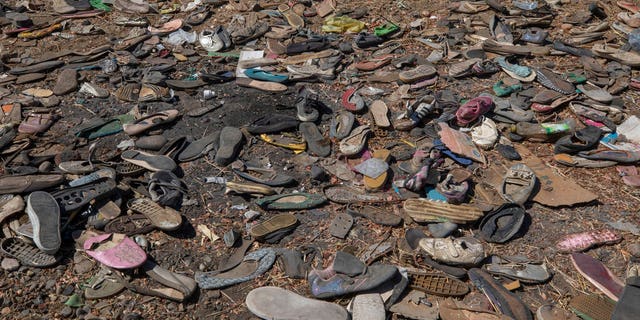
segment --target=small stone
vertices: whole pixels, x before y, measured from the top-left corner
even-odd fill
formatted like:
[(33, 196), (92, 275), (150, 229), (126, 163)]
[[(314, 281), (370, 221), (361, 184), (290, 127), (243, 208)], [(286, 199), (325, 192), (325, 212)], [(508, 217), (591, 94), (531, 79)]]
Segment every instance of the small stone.
[(454, 231), (458, 228), (458, 225), (454, 223), (450, 222), (443, 222), (441, 223), (437, 223), (429, 224), (428, 227), (429, 232), (431, 233), (433, 237), (438, 238), (444, 238), (448, 236)]
[(66, 318), (70, 317), (73, 313), (73, 311), (70, 307), (66, 306), (61, 310), (61, 312), (60, 313), (62, 317)]
[(45, 161), (41, 163), (38, 168), (38, 171), (42, 173), (50, 172), (53, 168), (53, 166), (52, 162), (48, 161)]
[(328, 176), (323, 168), (317, 165), (313, 165), (311, 168), (310, 172), (311, 176), (312, 179), (320, 182), (325, 181), (328, 177)]
[(566, 32), (570, 30), (571, 28), (572, 30), (573, 25), (566, 23), (562, 24), (561, 23), (560, 29)]
[(50, 97), (42, 98), (39, 100), (41, 103), (43, 107), (48, 108), (54, 107), (60, 104), (60, 98), (56, 96), (52, 96)]
[(64, 69), (59, 75), (56, 83), (53, 89), (53, 93), (58, 96), (63, 95), (70, 93), (74, 91), (78, 88), (77, 71), (74, 69)]
[(66, 296), (70, 296), (74, 291), (74, 287), (71, 285), (69, 285), (63, 290), (62, 295)]
[(48, 280), (45, 284), (45, 288), (46, 290), (50, 290), (55, 286), (56, 282), (55, 280), (51, 279), (52, 280)]
[(632, 256), (636, 258), (640, 258), (640, 243), (633, 243), (629, 245), (628, 245), (627, 249)]
[(207, 294), (208, 298), (215, 299), (219, 299), (221, 297), (221, 293), (220, 290), (210, 290), (212, 291), (207, 291)]
[(18, 260), (11, 258), (4, 258), (1, 263), (1, 265), (2, 269), (3, 269), (10, 272), (13, 271), (18, 270), (20, 266), (20, 264), (18, 261)]

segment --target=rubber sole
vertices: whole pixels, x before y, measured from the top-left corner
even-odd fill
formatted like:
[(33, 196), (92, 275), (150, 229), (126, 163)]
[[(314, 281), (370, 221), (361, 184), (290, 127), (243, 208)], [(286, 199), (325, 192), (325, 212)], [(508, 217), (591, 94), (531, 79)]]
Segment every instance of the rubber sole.
[(415, 198), (417, 199), (408, 199), (403, 203), (403, 208), (407, 214), (417, 222), (439, 222), (450, 221), (450, 222), (462, 224), (478, 220), (483, 216), (483, 212), (475, 206), (471, 205), (457, 205)]
[(237, 128), (233, 127), (224, 127), (220, 133), (220, 141), (218, 150), (216, 153), (215, 159), (216, 163), (222, 165), (226, 165), (232, 162), (236, 157), (240, 147), (243, 139), (243, 135), (241, 131)]
[(60, 225), (60, 209), (54, 197), (47, 192), (37, 191), (30, 194), (27, 199), (26, 211), (33, 227), (34, 242), (39, 249), (48, 254), (55, 254), (59, 249), (61, 244)]

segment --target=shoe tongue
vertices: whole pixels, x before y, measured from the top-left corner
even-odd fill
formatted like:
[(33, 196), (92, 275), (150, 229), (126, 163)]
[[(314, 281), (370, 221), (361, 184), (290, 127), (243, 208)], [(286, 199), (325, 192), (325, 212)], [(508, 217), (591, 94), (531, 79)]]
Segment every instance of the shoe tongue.
[(350, 254), (341, 251), (337, 251), (336, 256), (333, 263), (333, 270), (338, 273), (345, 274), (349, 276), (355, 276), (364, 273), (366, 270), (366, 265), (356, 257)]

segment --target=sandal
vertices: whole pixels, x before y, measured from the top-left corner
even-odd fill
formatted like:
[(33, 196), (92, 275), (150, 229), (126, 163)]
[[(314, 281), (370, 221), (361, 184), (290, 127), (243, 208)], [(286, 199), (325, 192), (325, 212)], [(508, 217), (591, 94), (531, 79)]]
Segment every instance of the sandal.
[(0, 243), (0, 249), (3, 253), (20, 261), (22, 265), (42, 268), (51, 266), (55, 264), (59, 261), (60, 257), (46, 254), (35, 247), (29, 245), (18, 238), (5, 238)]
[(79, 209), (88, 204), (93, 200), (109, 195), (115, 190), (116, 184), (114, 180), (107, 178), (103, 178), (93, 183), (85, 185), (74, 187), (65, 188), (61, 190), (52, 193), (52, 195), (56, 200), (63, 211), (69, 213), (78, 209)]
[(178, 229), (182, 223), (182, 217), (179, 212), (170, 207), (163, 207), (147, 198), (139, 198), (132, 201), (129, 206), (129, 209), (135, 212), (145, 215), (151, 222), (154, 226), (164, 231), (172, 231)]
[(146, 253), (130, 238), (123, 234), (104, 234), (88, 238), (84, 243), (83, 247), (88, 255), (92, 257), (106, 266), (117, 269), (131, 269), (142, 265), (147, 259)]

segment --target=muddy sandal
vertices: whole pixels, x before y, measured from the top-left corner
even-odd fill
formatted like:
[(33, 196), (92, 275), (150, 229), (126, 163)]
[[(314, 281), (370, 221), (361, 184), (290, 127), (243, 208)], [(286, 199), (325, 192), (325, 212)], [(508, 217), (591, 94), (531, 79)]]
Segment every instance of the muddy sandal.
[(164, 231), (170, 231), (178, 229), (182, 223), (182, 217), (179, 212), (169, 207), (163, 207), (147, 198), (140, 198), (132, 201), (129, 207), (130, 210), (145, 215), (151, 222), (156, 227)]
[(74, 187), (66, 188), (56, 192), (52, 193), (52, 195), (56, 200), (62, 209), (66, 212), (70, 212), (81, 208), (93, 200), (108, 195), (115, 190), (116, 184), (114, 180), (108, 178), (104, 178), (95, 182), (95, 183)]
[(88, 282), (84, 291), (84, 297), (89, 300), (94, 300), (106, 298), (111, 297), (119, 293), (126, 287), (112, 275), (112, 271), (106, 268), (102, 268), (94, 277), (90, 278)]
[(156, 228), (147, 217), (141, 214), (132, 214), (134, 215), (122, 216), (118, 217), (112, 220), (105, 225), (104, 231), (110, 233), (120, 233), (128, 235), (126, 236), (131, 236), (139, 234), (145, 234), (152, 231)]
[(6, 255), (19, 260), (22, 265), (36, 267), (40, 268), (52, 266), (58, 262), (60, 257), (46, 254), (35, 247), (29, 245), (18, 238), (5, 238), (0, 243), (0, 250)]

